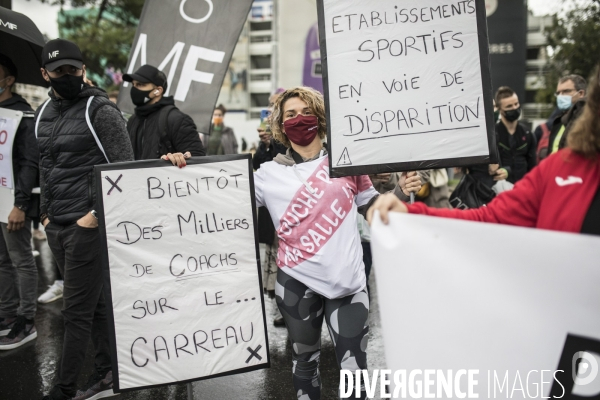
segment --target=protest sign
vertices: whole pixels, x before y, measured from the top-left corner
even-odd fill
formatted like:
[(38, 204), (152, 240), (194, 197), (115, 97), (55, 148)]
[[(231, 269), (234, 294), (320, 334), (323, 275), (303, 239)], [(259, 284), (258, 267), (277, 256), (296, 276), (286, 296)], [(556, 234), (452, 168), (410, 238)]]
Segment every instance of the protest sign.
[(23, 116), (23, 112), (0, 108), (0, 222), (8, 223), (8, 216), (13, 207), (14, 201), (13, 160), (13, 145), (17, 129)]
[(333, 176), (337, 176), (461, 166), (496, 161), (492, 96), (484, 0), (415, 0), (403, 1), (383, 0), (375, 2), (318, 0), (320, 46), (323, 69), (324, 93), (327, 106), (328, 142), (331, 146), (330, 167)]
[[(173, 96), (177, 107), (192, 117), (199, 131), (203, 133), (209, 133), (213, 110), (221, 89), (227, 71), (237, 67), (230, 64), (231, 57), (251, 7), (252, 0), (221, 1), (207, 0), (175, 0), (171, 1), (147, 0), (144, 5), (126, 69), (126, 73), (132, 73), (142, 65), (147, 64), (153, 65), (165, 73), (168, 81), (164, 96)], [(124, 112), (133, 113), (134, 107), (130, 98), (131, 85), (126, 81), (119, 93), (118, 105)]]
[(13, 169), (12, 160), (13, 144), (18, 126), (23, 116), (23, 112), (0, 108), (0, 188), (4, 188), (13, 189)]
[(114, 380), (116, 390), (121, 391), (195, 380), (249, 371), (270, 366), (256, 233), (254, 189), (250, 158), (246, 155), (192, 158), (185, 168), (179, 169), (163, 161), (146, 161), (96, 166), (97, 189), (102, 209), (100, 224), (104, 247), (105, 291), (109, 313)]
[[(600, 280), (600, 237), (407, 214), (391, 213), (390, 225), (384, 226), (377, 215), (372, 226), (372, 245), (387, 365), (393, 371), (406, 371), (405, 388), (397, 385), (399, 392), (420, 390), (407, 382), (411, 372), (421, 384), (422, 398), (427, 398), (425, 390), (435, 394), (435, 398), (526, 398), (557, 398), (572, 399), (578, 396), (600, 396), (600, 292), (597, 287)], [(449, 390), (440, 387), (440, 371), (450, 382)], [(426, 387), (428, 371), (431, 385)]]

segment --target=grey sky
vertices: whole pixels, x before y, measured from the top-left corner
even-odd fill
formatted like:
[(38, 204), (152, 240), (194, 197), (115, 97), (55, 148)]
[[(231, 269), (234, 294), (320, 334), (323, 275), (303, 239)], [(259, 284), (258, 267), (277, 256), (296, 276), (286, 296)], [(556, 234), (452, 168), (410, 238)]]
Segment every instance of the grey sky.
[[(60, 8), (59, 6), (52, 6), (43, 3), (39, 0), (13, 0), (13, 10), (24, 14), (31, 18), (38, 27), (42, 33), (46, 34), (50, 39), (58, 37), (57, 18), (57, 14)], [(551, 14), (560, 11), (561, 7), (561, 0), (528, 0), (529, 7), (535, 15), (540, 15)], [(70, 8), (68, 5), (64, 8)]]

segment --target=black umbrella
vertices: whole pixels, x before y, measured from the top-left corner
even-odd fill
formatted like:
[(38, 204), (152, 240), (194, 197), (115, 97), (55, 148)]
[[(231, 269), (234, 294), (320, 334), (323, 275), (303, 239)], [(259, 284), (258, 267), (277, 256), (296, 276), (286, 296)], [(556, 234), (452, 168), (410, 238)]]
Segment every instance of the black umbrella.
[(18, 82), (28, 84), (47, 87), (48, 83), (43, 79), (40, 71), (41, 65), (41, 55), (42, 49), (45, 44), (43, 36), (35, 24), (26, 16), (3, 7), (0, 7), (0, 52), (9, 57), (14, 63), (18, 71)]

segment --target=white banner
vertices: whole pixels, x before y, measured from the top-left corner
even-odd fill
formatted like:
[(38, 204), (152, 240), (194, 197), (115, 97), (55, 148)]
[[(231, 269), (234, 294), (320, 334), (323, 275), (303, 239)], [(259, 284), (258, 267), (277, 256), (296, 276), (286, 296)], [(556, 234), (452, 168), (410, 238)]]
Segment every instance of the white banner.
[(14, 191), (13, 162), (12, 156), (13, 152), (13, 145), (17, 129), (24, 114), (20, 111), (11, 110), (0, 107), (0, 222), (4, 223), (8, 223), (8, 216), (13, 207), (14, 201)]
[(326, 100), (328, 105), (328, 140), (331, 146), (330, 163), (334, 176), (416, 169), (426, 169), (489, 162), (490, 148), (494, 148), (494, 127), (492, 115), (492, 96), (484, 0), (411, 0), (399, 2), (395, 0), (381, 0), (374, 2), (359, 0), (319, 0), (319, 20)]
[[(405, 214), (392, 213), (390, 225), (384, 226), (377, 217), (372, 227), (372, 244), (387, 364), (392, 371), (406, 371), (405, 386), (398, 385), (398, 398), (462, 398), (511, 399), (536, 398), (600, 398), (600, 289), (600, 237)], [(440, 373), (450, 381), (450, 387), (443, 387)]]
[(268, 345), (255, 235), (252, 171), (248, 155), (236, 156), (190, 160), (185, 168), (180, 169), (161, 161), (136, 162), (97, 167), (96, 175), (102, 195), (104, 218), (101, 224), (105, 232), (110, 279), (109, 304), (114, 323), (113, 352), (116, 389), (123, 390), (174, 383), (268, 367)]

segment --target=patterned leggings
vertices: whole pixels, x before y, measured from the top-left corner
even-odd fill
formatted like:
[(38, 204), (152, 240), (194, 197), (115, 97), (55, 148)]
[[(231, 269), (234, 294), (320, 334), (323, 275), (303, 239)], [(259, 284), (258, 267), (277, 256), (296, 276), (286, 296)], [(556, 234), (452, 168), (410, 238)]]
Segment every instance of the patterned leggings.
[[(367, 369), (367, 358), (369, 299), (366, 289), (353, 295), (336, 299), (329, 299), (316, 293), (303, 284), (288, 275), (280, 269), (277, 274), (276, 293), (276, 300), (287, 327), (293, 350), (293, 382), (298, 400), (319, 400), (321, 395), (321, 381), (318, 367), (321, 347), (321, 328), (325, 319), (334, 345), (339, 368), (352, 371)], [(367, 399), (362, 385), (360, 399)], [(356, 398), (353, 391), (350, 398)]]

